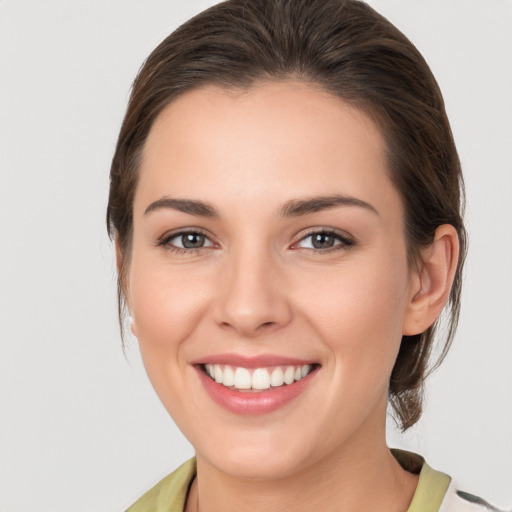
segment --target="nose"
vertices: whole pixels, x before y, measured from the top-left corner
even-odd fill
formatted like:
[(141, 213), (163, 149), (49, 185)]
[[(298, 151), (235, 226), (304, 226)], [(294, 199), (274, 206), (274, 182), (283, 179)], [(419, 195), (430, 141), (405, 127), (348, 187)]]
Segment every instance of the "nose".
[(220, 290), (214, 311), (215, 320), (221, 327), (231, 329), (246, 337), (255, 337), (262, 333), (278, 329), (286, 325), (290, 322), (292, 315), (290, 303), (287, 297), (282, 274), (279, 269), (279, 265), (261, 251), (241, 250), (238, 255), (233, 255), (225, 262), (225, 266), (222, 272)]

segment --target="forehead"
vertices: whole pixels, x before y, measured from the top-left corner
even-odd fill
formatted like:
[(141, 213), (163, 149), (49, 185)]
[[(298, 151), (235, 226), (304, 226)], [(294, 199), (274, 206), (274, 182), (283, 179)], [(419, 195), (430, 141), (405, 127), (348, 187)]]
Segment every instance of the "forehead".
[(142, 196), (145, 203), (167, 194), (189, 196), (210, 201), (215, 193), (219, 201), (232, 202), (237, 196), (247, 200), (273, 199), (283, 202), (294, 196), (340, 193), (367, 197), (362, 199), (396, 200), (396, 192), (389, 179), (386, 164), (386, 147), (378, 128), (366, 114), (338, 98), (313, 86), (299, 82), (257, 83), (246, 90), (228, 90), (213, 86), (207, 86), (185, 93), (166, 107), (154, 122), (144, 148), (135, 206)]

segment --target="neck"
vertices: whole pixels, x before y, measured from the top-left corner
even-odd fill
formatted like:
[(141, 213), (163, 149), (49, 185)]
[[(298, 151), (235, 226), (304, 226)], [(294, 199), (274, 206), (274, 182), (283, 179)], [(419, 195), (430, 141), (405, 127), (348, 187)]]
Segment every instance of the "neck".
[(220, 471), (198, 455), (197, 460), (198, 475), (192, 487), (187, 504), (187, 512), (224, 512), (228, 510), (237, 510), (237, 512), (266, 512), (270, 510), (294, 510), (294, 512), (304, 512), (316, 509), (326, 512), (344, 511), (351, 512), (363, 511), (368, 512), (386, 510), (392, 512), (405, 512), (408, 508), (417, 485), (418, 477), (402, 469), (390, 452), (382, 435), (382, 439), (358, 440), (346, 447), (341, 447), (315, 463), (286, 477), (270, 480), (255, 480), (241, 479)]

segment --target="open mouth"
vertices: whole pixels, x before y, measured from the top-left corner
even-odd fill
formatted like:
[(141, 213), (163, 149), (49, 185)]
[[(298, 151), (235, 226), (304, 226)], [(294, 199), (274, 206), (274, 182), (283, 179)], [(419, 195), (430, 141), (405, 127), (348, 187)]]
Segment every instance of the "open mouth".
[(305, 378), (319, 366), (318, 364), (291, 365), (253, 368), (237, 367), (237, 366), (218, 364), (202, 364), (202, 371), (217, 383), (232, 390), (248, 392), (261, 392), (288, 386)]

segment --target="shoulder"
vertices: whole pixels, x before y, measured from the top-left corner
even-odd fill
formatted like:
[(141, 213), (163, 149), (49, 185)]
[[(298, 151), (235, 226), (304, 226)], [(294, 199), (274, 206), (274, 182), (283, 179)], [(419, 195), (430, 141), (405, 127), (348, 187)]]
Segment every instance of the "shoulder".
[(505, 512), (495, 507), (483, 499), (474, 495), (458, 489), (457, 485), (452, 481), (447, 491), (439, 512)]
[(195, 457), (186, 462), (173, 472), (164, 478), (131, 506), (125, 512), (183, 512), (189, 488), (195, 476), (196, 470), (196, 466)]
[(416, 454), (400, 450), (392, 449), (393, 455), (404, 469), (419, 475), (418, 485), (409, 508), (407, 512), (505, 512), (493, 506), (481, 498), (460, 489), (451, 477), (430, 467), (423, 458)]

